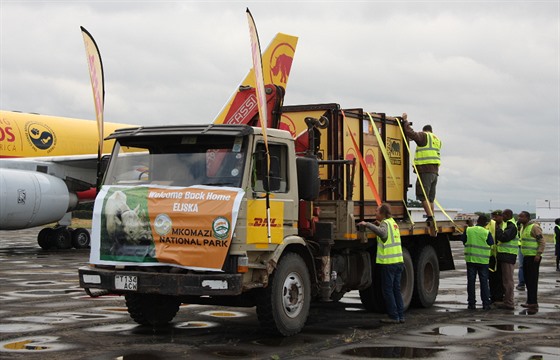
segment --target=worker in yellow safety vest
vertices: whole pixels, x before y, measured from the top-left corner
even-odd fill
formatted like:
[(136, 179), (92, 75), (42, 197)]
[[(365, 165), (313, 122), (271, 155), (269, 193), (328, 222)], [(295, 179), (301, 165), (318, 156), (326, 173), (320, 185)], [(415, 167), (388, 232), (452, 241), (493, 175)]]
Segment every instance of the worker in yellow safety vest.
[(554, 238), (555, 249), (556, 261), (556, 271), (560, 271), (560, 218), (556, 218), (558, 219), (555, 219)]
[(404, 270), (404, 262), (399, 227), (392, 217), (390, 205), (386, 204), (382, 204), (377, 210), (375, 224), (363, 221), (357, 224), (360, 226), (364, 226), (373, 232), (377, 235), (377, 243), (376, 266), (381, 269), (382, 281), (382, 292), (388, 316), (388, 319), (380, 319), (384, 323), (405, 323), (404, 306), (400, 286), (402, 274)]
[(491, 310), (491, 305), (488, 281), (489, 267), (489, 260), (491, 251), (491, 247), (494, 243), (492, 235), (485, 227), (488, 223), (488, 218), (484, 215), (479, 215), (476, 226), (468, 227), (462, 236), (462, 240), (465, 246), (464, 254), (467, 267), (467, 276), (468, 310), (476, 310), (476, 298), (475, 294), (476, 280), (477, 274), (480, 282), (480, 292), (482, 304), (484, 310)]
[(526, 211), (522, 211), (519, 215), (518, 220), (522, 226), (520, 233), (521, 243), (521, 250), (524, 258), (523, 261), (524, 277), (527, 290), (527, 302), (520, 306), (534, 310), (538, 309), (538, 303), (537, 299), (539, 271), (540, 265), (546, 242), (543, 236), (541, 227), (538, 223), (530, 219), (530, 213)]
[[(427, 216), (426, 222), (433, 222), (434, 210), (434, 203), (436, 195), (436, 188), (439, 172), (439, 167), (441, 163), (441, 158), (440, 154), (442, 143), (440, 139), (433, 133), (431, 125), (425, 125), (421, 132), (415, 132), (408, 121), (406, 112), (402, 115), (403, 121), (404, 132), (408, 139), (413, 140), (417, 145), (415, 154), (414, 163), (418, 172), (417, 176), (421, 180), (417, 180), (415, 190), (417, 200), (421, 201)], [(423, 185), (427, 198), (426, 199), (422, 190)]]
[(503, 222), (503, 217), (502, 210), (495, 210), (491, 212), (491, 219), (485, 228), (490, 231), (492, 237), (495, 241), (491, 248), (491, 254), (489, 264), (489, 286), (491, 303), (496, 305), (503, 302), (504, 295), (504, 291), (502, 283), (502, 273), (501, 268), (498, 264), (497, 253), (496, 234), (500, 229)]
[(503, 303), (494, 304), (499, 308), (509, 310), (514, 310), (514, 270), (519, 248), (519, 239), (516, 222), (513, 218), (513, 213), (511, 209), (503, 209), (501, 221), (496, 221), (496, 233), (495, 240), (497, 244), (497, 261), (501, 274), (501, 282), (503, 298)]

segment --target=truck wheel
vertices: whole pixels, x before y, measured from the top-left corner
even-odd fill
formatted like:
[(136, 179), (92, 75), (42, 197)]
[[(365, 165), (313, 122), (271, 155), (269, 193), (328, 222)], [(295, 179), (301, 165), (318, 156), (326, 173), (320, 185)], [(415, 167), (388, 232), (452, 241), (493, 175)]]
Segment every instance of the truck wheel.
[(132, 319), (137, 323), (142, 325), (157, 326), (167, 325), (175, 316), (179, 309), (180, 301), (176, 298), (172, 296), (153, 294), (125, 294), (126, 305), (129, 313)]
[(303, 259), (298, 255), (294, 253), (288, 253), (281, 258), (276, 269), (272, 275), (267, 288), (262, 289), (257, 305), (257, 314), (261, 326), (273, 332), (286, 336), (290, 336), (299, 333), (305, 324), (308, 317), (311, 297), (310, 288), (311, 284), (309, 272)]
[(381, 272), (379, 266), (375, 262), (375, 254), (373, 254), (372, 261), (373, 262), (372, 267), (372, 284), (367, 288), (359, 291), (361, 301), (367, 311), (371, 312), (380, 313), (384, 312), (385, 308), (384, 299), (383, 299), (381, 283)]
[(55, 246), (56, 248), (61, 249), (69, 249), (72, 247), (71, 236), (69, 230), (65, 227), (60, 227), (53, 230), (55, 231), (52, 234), (52, 242)]
[(403, 248), (404, 270), (401, 279), (401, 292), (403, 300), (403, 306), (405, 311), (409, 308), (412, 299), (414, 288), (414, 283), (415, 273), (411, 256), (407, 249)]
[(426, 308), (431, 307), (434, 303), (438, 293), (439, 287), (439, 276), (440, 278), (439, 265), (437, 255), (433, 247), (428, 245), (422, 249), (415, 263), (415, 284), (413, 297), (412, 299), (415, 306)]
[(72, 246), (77, 249), (84, 249), (89, 247), (90, 245), (90, 235), (87, 229), (83, 228), (76, 228), (71, 232), (72, 242)]
[[(382, 283), (381, 272), (376, 264), (373, 265), (373, 284), (368, 288), (360, 291), (360, 298), (367, 311), (379, 313), (385, 312), (385, 305), (382, 292)], [(413, 263), (409, 252), (406, 248), (402, 248), (403, 254), (404, 268), (401, 279), (401, 293), (403, 300), (403, 307), (406, 311), (410, 305), (413, 293), (414, 283), (414, 272)]]

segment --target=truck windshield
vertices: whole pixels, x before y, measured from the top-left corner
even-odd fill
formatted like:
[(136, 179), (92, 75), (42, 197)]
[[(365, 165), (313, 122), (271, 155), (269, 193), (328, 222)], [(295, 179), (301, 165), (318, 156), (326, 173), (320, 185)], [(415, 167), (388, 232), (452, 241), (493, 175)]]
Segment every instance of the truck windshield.
[(241, 137), (179, 136), (117, 139), (104, 181), (105, 185), (121, 185), (154, 184), (174, 186), (208, 185), (240, 187), (244, 171), (246, 150)]

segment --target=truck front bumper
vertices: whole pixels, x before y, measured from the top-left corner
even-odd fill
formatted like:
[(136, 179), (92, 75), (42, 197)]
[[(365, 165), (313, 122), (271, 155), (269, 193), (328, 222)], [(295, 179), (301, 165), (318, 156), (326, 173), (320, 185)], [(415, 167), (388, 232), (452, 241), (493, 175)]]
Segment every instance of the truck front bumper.
[[(79, 269), (79, 275), (80, 287), (85, 288), (90, 288), (103, 289), (115, 294), (136, 293), (150, 293), (166, 295), (183, 296), (213, 296), (224, 295), (228, 296), (241, 294), (242, 290), (242, 274), (226, 274), (222, 273), (212, 274), (179, 274), (155, 272), (94, 268), (90, 267), (83, 267)], [(127, 279), (133, 279), (132, 286), (122, 286), (122, 282), (116, 279), (123, 279), (124, 276)]]

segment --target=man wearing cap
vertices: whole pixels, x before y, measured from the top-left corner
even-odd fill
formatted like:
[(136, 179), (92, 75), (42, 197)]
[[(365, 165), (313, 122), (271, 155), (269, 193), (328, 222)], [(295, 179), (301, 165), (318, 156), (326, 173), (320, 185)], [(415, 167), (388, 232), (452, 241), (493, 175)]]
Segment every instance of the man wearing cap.
[[(502, 272), (501, 267), (498, 261), (497, 252), (497, 243), (496, 240), (492, 248), (489, 264), (489, 282), (490, 296), (492, 304), (497, 305), (502, 303), (504, 298), (504, 289), (502, 283)], [(486, 227), (490, 232), (495, 240), (501, 236), (502, 231), (501, 229), (503, 221), (502, 210), (496, 210), (491, 212), (491, 219)]]
[(509, 310), (514, 310), (514, 282), (513, 278), (515, 265), (519, 246), (519, 240), (516, 223), (514, 219), (512, 210), (508, 209), (501, 211), (497, 211), (501, 213), (501, 220), (496, 222), (497, 263), (501, 271), (501, 275), (503, 294), (503, 304), (497, 304), (498, 308)]

